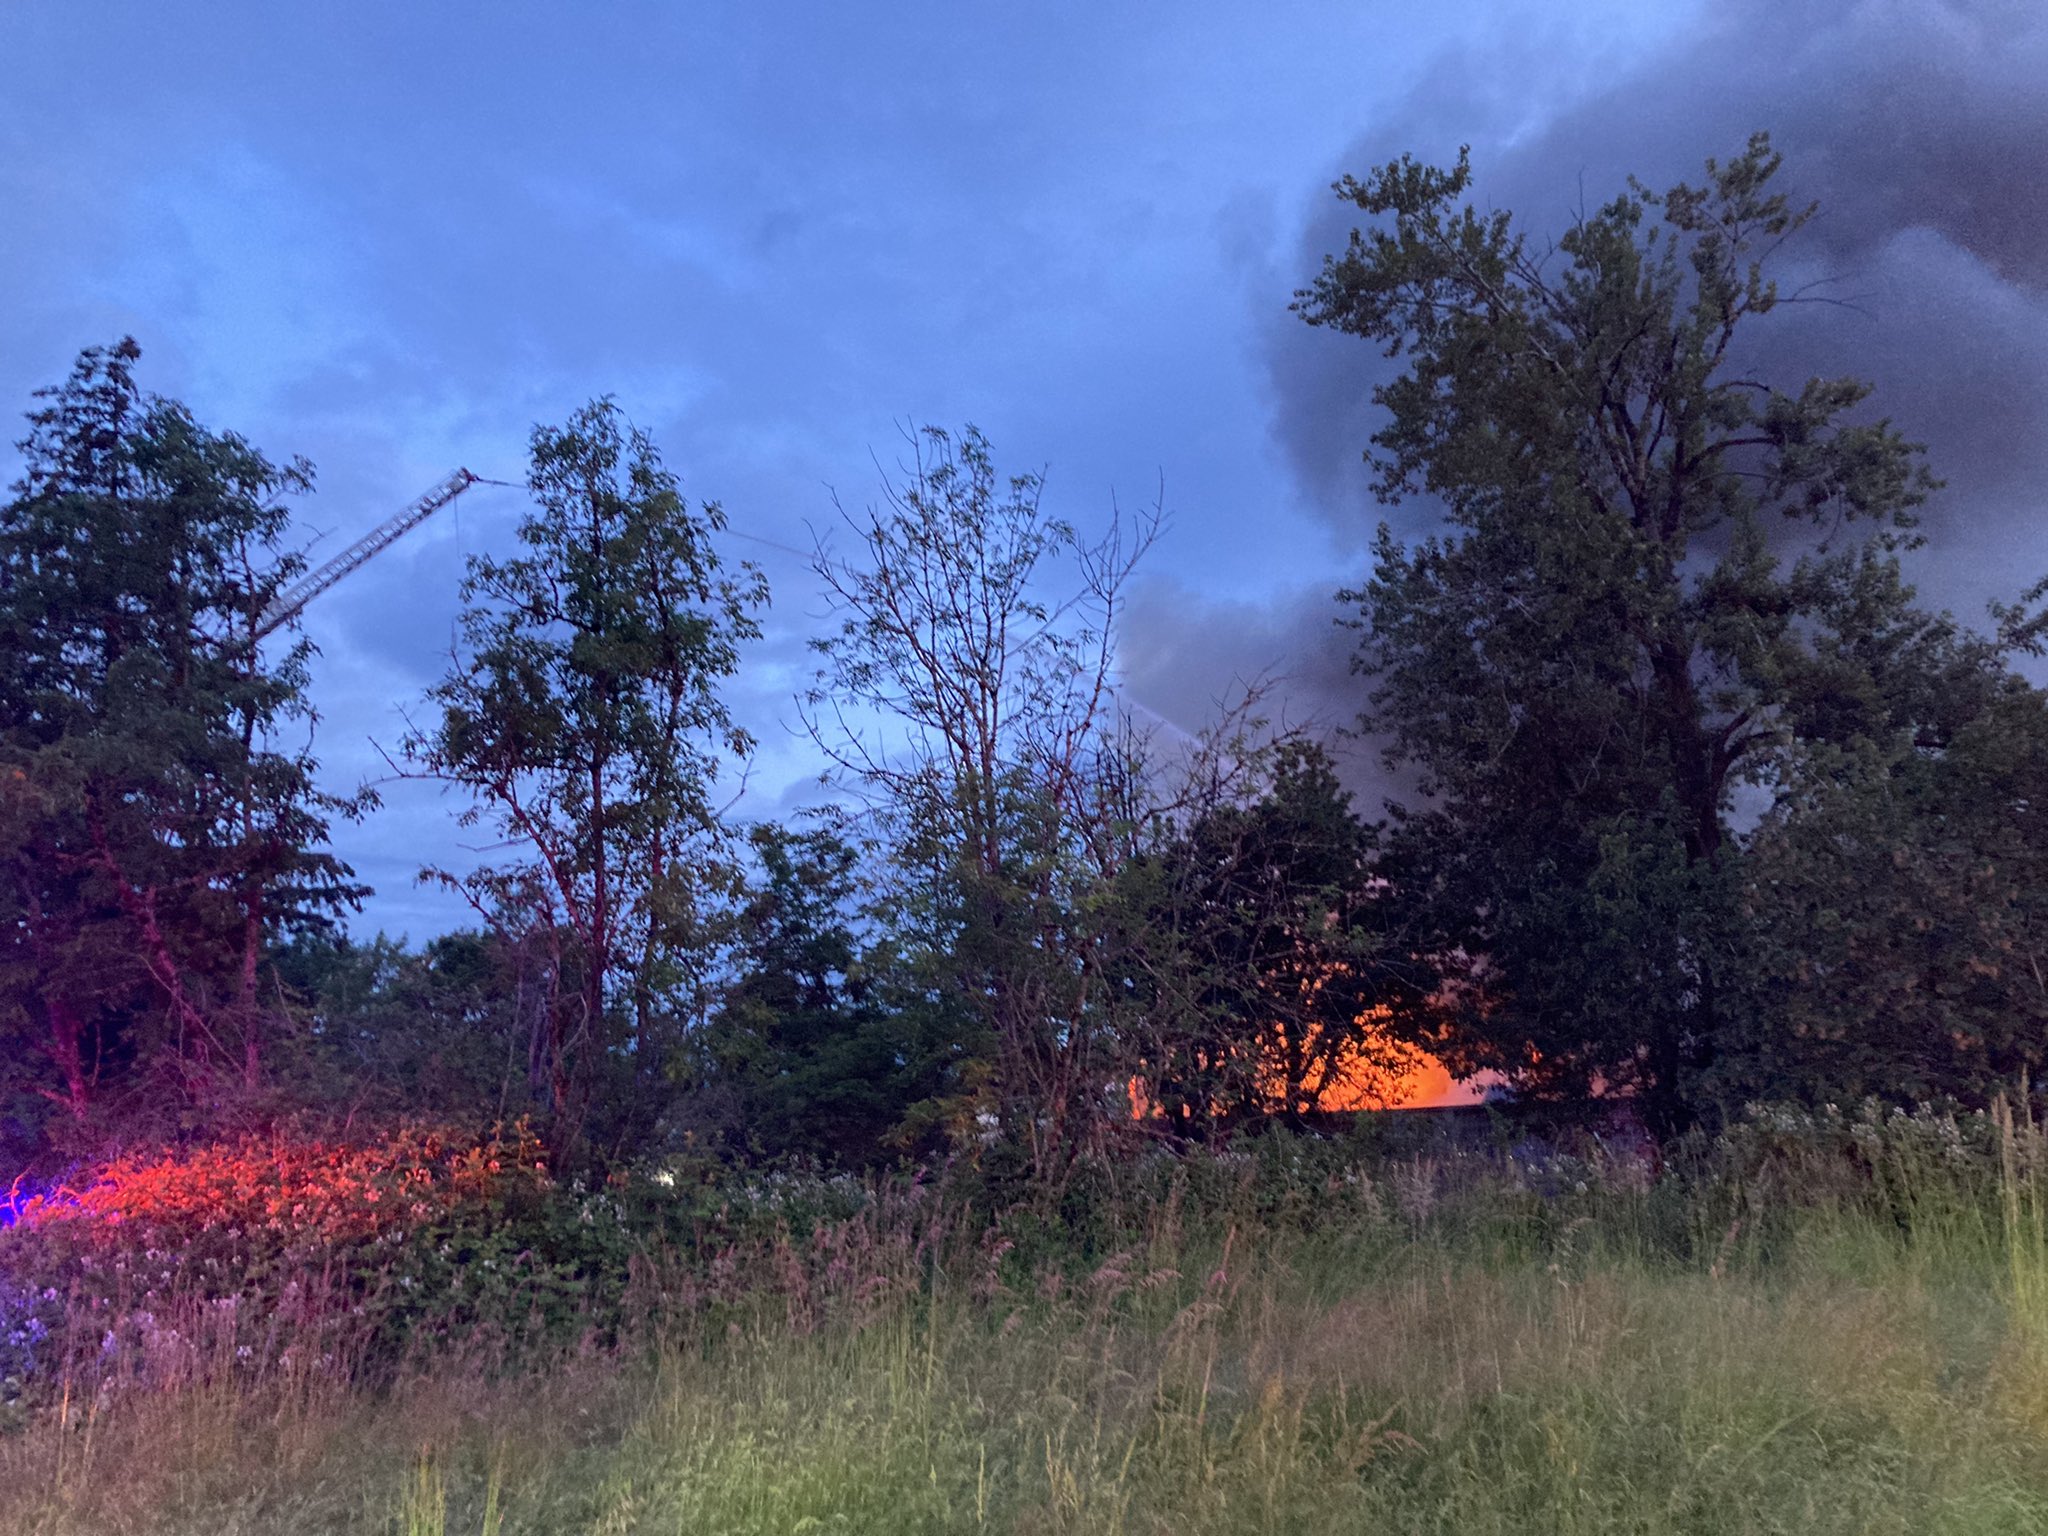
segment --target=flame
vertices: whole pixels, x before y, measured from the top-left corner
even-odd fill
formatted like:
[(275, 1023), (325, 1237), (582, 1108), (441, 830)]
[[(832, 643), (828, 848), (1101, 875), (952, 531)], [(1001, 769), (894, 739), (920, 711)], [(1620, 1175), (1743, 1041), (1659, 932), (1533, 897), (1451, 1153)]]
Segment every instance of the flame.
[[(1252, 1064), (1254, 1095), (1267, 1113), (1339, 1113), (1407, 1109), (1437, 1109), (1483, 1103), (1505, 1081), (1490, 1071), (1459, 1081), (1434, 1054), (1392, 1033), (1390, 1008), (1376, 1005), (1352, 1017), (1346, 1039), (1334, 1050), (1324, 1050), (1325, 1020), (1341, 1008), (1336, 984), (1351, 973), (1348, 962), (1325, 959), (1307, 939), (1298, 937), (1292, 958), (1279, 961), (1265, 979), (1271, 995), (1291, 1001), (1275, 1012), (1292, 1020), (1295, 1038), (1277, 1016), (1261, 1040), (1248, 1046), (1258, 1057)], [(1166, 1112), (1153, 1102), (1144, 1079), (1132, 1078), (1129, 1091), (1134, 1118), (1146, 1119)], [(1325, 919), (1326, 928), (1335, 922), (1334, 912)]]
[[(1389, 1040), (1382, 1029), (1373, 1028), (1360, 1040), (1339, 1049), (1313, 1106), (1322, 1111), (1351, 1112), (1432, 1106), (1446, 1100), (1455, 1087), (1450, 1073), (1437, 1058), (1424, 1050)], [(1269, 1071), (1261, 1074), (1261, 1089), (1277, 1106), (1285, 1087)]]

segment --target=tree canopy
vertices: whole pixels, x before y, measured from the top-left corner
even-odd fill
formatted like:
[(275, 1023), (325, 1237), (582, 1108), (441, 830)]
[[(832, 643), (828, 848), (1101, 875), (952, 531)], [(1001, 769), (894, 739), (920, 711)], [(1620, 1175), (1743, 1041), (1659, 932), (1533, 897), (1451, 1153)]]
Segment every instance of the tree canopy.
[(1339, 596), (1360, 682), (1358, 729), (1413, 788), (1377, 822), (1361, 817), (1328, 746), (1268, 723), (1259, 686), (1170, 753), (1138, 726), (1119, 678), (1119, 630), (1160, 509), (1083, 534), (973, 428), (911, 433), (906, 462), (813, 558), (830, 615), (795, 710), (846, 804), (760, 821), (737, 800), (755, 745), (731, 699), (769, 595), (757, 568), (720, 557), (721, 507), (687, 500), (652, 440), (607, 396), (534, 433), (517, 552), (468, 562), (459, 639), (394, 755), (397, 771), (458, 790), (456, 826), (485, 830), (490, 847), (422, 872), (469, 902), (476, 925), (415, 948), (342, 930), (363, 889), (328, 846), (329, 823), (375, 805), (316, 783), (306, 642), (258, 634), (275, 595), (302, 572), (290, 517), (313, 475), (140, 390), (134, 342), (92, 349), (34, 404), (0, 538), (0, 1143), (44, 1153), (143, 1125), (151, 1135), (293, 1114), (541, 1115), (553, 1145), (592, 1158), (677, 1147), (868, 1166), (950, 1150), (1029, 1177), (1042, 1212), (1115, 1149), (1373, 1101), (1432, 1049), (1452, 1071), (1501, 1073), (1527, 1101), (1627, 1100), (1661, 1133), (1770, 1097), (1983, 1100), (2047, 1066), (2048, 699), (2019, 664), (2048, 652), (2048, 582), (1976, 628), (1921, 603), (1907, 578), (1934, 476), (1856, 378), (1764, 376), (1758, 342), (1789, 303), (1774, 274), (1814, 211), (1782, 190), (1783, 161), (1761, 133), (1694, 183), (1627, 187), (1552, 237), (1482, 202), (1468, 155), (1446, 169), (1403, 157), (1335, 187), (1364, 221), (1294, 300), (1300, 316), (1382, 351), (1367, 458), (1382, 500), (1418, 504), (1432, 530), (1406, 542), (1382, 525), (1368, 570)]
[(756, 636), (767, 584), (753, 565), (724, 566), (713, 540), (726, 521), (717, 503), (689, 505), (651, 440), (603, 398), (559, 426), (533, 430), (529, 484), (536, 508), (519, 528), (523, 552), (508, 561), (474, 557), (463, 585), (462, 648), (428, 698), (437, 714), (403, 742), (412, 771), (459, 787), (471, 797), (460, 823), (488, 825), (517, 855), (465, 870), (427, 872), (466, 895), (481, 917), (544, 955), (543, 1047), (535, 1060), (557, 1125), (574, 1136), (590, 1108), (595, 1072), (624, 1044), (634, 1077), (662, 1084), (677, 1031), (706, 1006), (710, 925), (737, 877), (716, 800), (722, 765), (751, 753), (751, 737), (735, 723), (719, 686), (739, 668), (741, 647)]
[(1507, 212), (1474, 207), (1468, 157), (1445, 171), (1402, 158), (1336, 190), (1374, 218), (1296, 299), (1303, 318), (1375, 341), (1399, 367), (1372, 395), (1384, 416), (1368, 453), (1382, 498), (1431, 497), (1445, 529), (1406, 547), (1382, 526), (1369, 579), (1343, 596), (1359, 626), (1358, 668), (1372, 683), (1362, 724), (1419, 777), (1418, 804), (1398, 810), (1398, 832), (1433, 901), (1436, 953), (1464, 964), (1474, 1000), (1450, 1042), (1463, 1064), (1503, 1067), (1534, 1092), (1634, 1091), (1666, 1127), (1697, 1108), (1753, 968), (1744, 923), (1738, 800), (1774, 800), (1815, 751), (1937, 727), (1944, 700), (1897, 664), (1899, 640), (1923, 623), (1897, 565), (1933, 479), (1904, 435), (1860, 410), (1870, 386), (1847, 378), (1770, 381), (1750, 374), (1741, 342), (1785, 301), (1769, 273), (1773, 257), (1811, 215), (1775, 187), (1782, 160), (1762, 134), (1698, 185), (1629, 189), (1545, 244)]
[(324, 848), (329, 818), (362, 806), (316, 790), (302, 728), (309, 719), (304, 641), (271, 655), (256, 644), (257, 617), (302, 565), (290, 547), (287, 498), (311, 490), (310, 465), (274, 463), (238, 436), (206, 429), (179, 403), (144, 396), (134, 376), (141, 349), (127, 340), (83, 353), (65, 383), (40, 392), (21, 450), (25, 468), (0, 516), (0, 946), (10, 1082), (83, 1127), (106, 1092), (149, 1093), (209, 1114), (263, 1089), (266, 1046), (281, 1017), (263, 991), (265, 952), (280, 936), (330, 923), (360, 896), (349, 870)]

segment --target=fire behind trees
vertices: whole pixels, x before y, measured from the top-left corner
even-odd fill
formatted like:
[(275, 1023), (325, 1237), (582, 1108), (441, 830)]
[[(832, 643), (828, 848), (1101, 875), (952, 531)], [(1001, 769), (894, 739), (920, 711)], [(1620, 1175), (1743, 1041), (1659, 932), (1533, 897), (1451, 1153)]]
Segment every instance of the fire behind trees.
[(1091, 538), (1048, 509), (1036, 476), (1003, 474), (981, 434), (930, 429), (815, 567), (834, 610), (803, 711), (847, 803), (805, 824), (740, 828), (720, 806), (747, 741), (723, 703), (767, 596), (755, 572), (720, 561), (718, 509), (685, 506), (654, 445), (604, 400), (533, 437), (533, 514), (515, 560), (472, 562), (462, 648), (415, 715), (405, 754), (502, 838), (496, 858), (460, 877), (481, 925), (416, 951), (339, 932), (358, 887), (325, 846), (327, 822), (371, 803), (319, 793), (304, 746), (306, 645), (266, 658), (249, 628), (296, 569), (286, 503), (311, 477), (138, 391), (133, 343), (90, 352), (32, 414), (24, 475), (0, 514), (0, 1065), (6, 1150), (17, 1160), (299, 1115), (539, 1120), (556, 1146), (596, 1158), (680, 1145), (859, 1164), (955, 1151), (1005, 1157), (1045, 1188), (1124, 1145), (1413, 1094), (1428, 1072), (1489, 1073), (1526, 1099), (1575, 1103), (1601, 1087), (1669, 1131), (1759, 1097), (1982, 1097), (2043, 1064), (2048, 707), (2013, 662), (2041, 650), (2044, 624), (2022, 605), (1977, 631), (1917, 606), (1899, 563), (1936, 481), (1856, 381), (1754, 379), (1738, 361), (1780, 304), (1768, 264), (1808, 215), (1777, 188), (1778, 159), (1761, 136), (1695, 187), (1628, 189), (1553, 240), (1469, 202), (1475, 173), (1398, 161), (1337, 189), (1371, 221), (1297, 298), (1305, 319), (1375, 341), (1393, 360), (1369, 453), (1385, 498), (1430, 497), (1442, 527), (1411, 547), (1387, 534), (1338, 611), (1358, 627), (1361, 723), (1418, 782), (1413, 802), (1363, 821), (1320, 745), (1271, 727), (1255, 690), (1189, 748), (1146, 738), (1116, 697), (1115, 630), (1137, 563), (1164, 526), (1157, 511)]

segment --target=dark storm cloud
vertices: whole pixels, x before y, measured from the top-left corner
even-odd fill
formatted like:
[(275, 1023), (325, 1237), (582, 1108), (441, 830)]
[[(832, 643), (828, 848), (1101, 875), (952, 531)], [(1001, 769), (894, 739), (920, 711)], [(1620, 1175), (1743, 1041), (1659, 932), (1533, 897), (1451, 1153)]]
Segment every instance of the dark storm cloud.
[(1328, 747), (1361, 815), (1376, 819), (1388, 795), (1401, 800), (1413, 777), (1385, 769), (1378, 741), (1359, 737), (1354, 729), (1367, 682), (1352, 670), (1352, 631), (1342, 627), (1330, 584), (1307, 580), (1276, 602), (1220, 599), (1166, 579), (1139, 584), (1127, 611), (1118, 666), (1128, 697), (1140, 705), (1133, 715), (1140, 729), (1156, 725), (1153, 742), (1165, 764), (1179, 762), (1208, 726), (1240, 709), (1248, 696), (1257, 695), (1252, 714), (1263, 721), (1265, 733), (1295, 733)]
[[(1941, 0), (1844, 6), (1832, 0), (1749, 0), (1720, 7), (1691, 35), (1676, 38), (1614, 85), (1507, 143), (1470, 130), (1481, 202), (1514, 209), (1532, 229), (1559, 232), (1575, 210), (1616, 194), (1631, 173), (1655, 188), (1700, 176), (1705, 158), (1734, 155), (1754, 128), (1768, 128), (1788, 162), (1781, 181), (1797, 200), (1818, 200), (1822, 211), (1790, 251), (1782, 285), (1788, 293), (1810, 281), (1836, 305), (1781, 308), (1757, 343), (1760, 362), (1791, 383), (1812, 374), (1860, 374), (1879, 385), (1875, 405), (1926, 445), (1951, 491), (1931, 513), (1936, 533), (2009, 538), (2022, 511), (2014, 498), (2048, 466), (2043, 403), (2048, 370), (2048, 8), (2002, 0)], [(1293, 468), (1336, 528), (1361, 542), (1375, 520), (1358, 463), (1374, 416), (1366, 396), (1387, 367), (1363, 341), (1310, 330), (1291, 317), (1271, 323), (1266, 346), (1276, 433)], [(1405, 151), (1441, 158), (1455, 152), (1442, 94), (1377, 126), (1342, 155), (1338, 168), (1360, 172)], [(1313, 216), (1299, 246), (1299, 280), (1306, 281), (1356, 222), (1356, 211), (1330, 197)], [(1500, 121), (1500, 104), (1480, 96), (1470, 102), (1476, 124)], [(1427, 519), (1427, 508), (1396, 514), (1397, 526)], [(1967, 549), (1937, 552), (1969, 564)]]
[[(1834, 0), (1741, 0), (1717, 8), (1601, 87), (1533, 127), (1520, 120), (1512, 43), (1447, 55), (1404, 108), (1380, 119), (1328, 168), (1358, 173), (1407, 151), (1442, 164), (1470, 141), (1481, 204), (1514, 209), (1528, 227), (1551, 234), (1621, 190), (1631, 173), (1655, 188), (1701, 177), (1706, 158), (1736, 155), (1753, 129), (1766, 128), (1787, 158), (1782, 183), (1796, 199), (1822, 205), (1779, 269), (1782, 292), (1806, 289), (1823, 302), (1783, 306), (1754, 335), (1752, 365), (1791, 388), (1811, 375), (1863, 376), (1878, 387), (1869, 407), (1927, 446), (1930, 465), (1948, 484), (1927, 509), (1929, 544), (1912, 569), (1924, 597), (1971, 620), (2048, 569), (2043, 490), (2048, 490), (2048, 7), (2009, 0), (1913, 0), (1847, 5)], [(1273, 314), (1263, 341), (1275, 443), (1349, 564), (1331, 586), (1363, 576), (1372, 528), (1383, 518), (1411, 537), (1436, 520), (1425, 501), (1384, 509), (1371, 499), (1361, 455), (1376, 420), (1369, 389), (1391, 367), (1368, 343)], [(1296, 709), (1317, 716), (1356, 715), (1363, 689), (1337, 665), (1350, 654), (1349, 632), (1299, 623), (1300, 596), (1278, 610), (1235, 617), (1247, 644), (1203, 664), (1221, 666), (1266, 650), (1283, 630), (1303, 643), (1280, 666), (1298, 679)], [(1298, 242), (1293, 287), (1306, 282), (1357, 223), (1357, 211), (1329, 196), (1315, 205)], [(1213, 606), (1178, 620), (1205, 635), (1232, 617)]]
[(1348, 689), (1349, 660), (1329, 645), (1337, 617), (1329, 588), (1308, 583), (1276, 603), (1236, 600), (1201, 593), (1178, 581), (1158, 579), (1139, 583), (1126, 613), (1118, 666), (1125, 686), (1152, 713), (1183, 735), (1197, 735), (1252, 690), (1264, 691), (1282, 723), (1322, 735), (1349, 724), (1356, 707), (1334, 714), (1316, 711), (1314, 701), (1338, 698)]

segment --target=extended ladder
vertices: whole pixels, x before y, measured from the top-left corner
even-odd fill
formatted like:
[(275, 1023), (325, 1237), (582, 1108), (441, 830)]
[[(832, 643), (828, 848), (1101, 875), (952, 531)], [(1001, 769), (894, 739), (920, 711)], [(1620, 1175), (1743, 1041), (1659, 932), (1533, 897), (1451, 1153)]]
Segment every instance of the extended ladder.
[(293, 618), (309, 601), (378, 554), (407, 532), (456, 499), (473, 484), (491, 483), (463, 468), (457, 470), (389, 520), (327, 562), (315, 568), (278, 593), (259, 617), (252, 639), (260, 640)]

